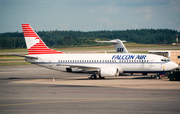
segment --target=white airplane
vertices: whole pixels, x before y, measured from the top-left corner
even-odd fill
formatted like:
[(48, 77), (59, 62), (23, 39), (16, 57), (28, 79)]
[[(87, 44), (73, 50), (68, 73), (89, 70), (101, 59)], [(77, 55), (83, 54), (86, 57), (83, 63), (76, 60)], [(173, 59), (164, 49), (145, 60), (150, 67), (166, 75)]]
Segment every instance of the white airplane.
[(46, 45), (42, 40), (35, 32), (31, 27), (29, 24), (22, 24), (22, 27), (27, 47), (29, 55), (17, 55), (25, 58), (26, 61), (37, 65), (51, 69), (62, 71), (71, 71), (72, 68), (75, 68), (83, 70), (85, 72), (92, 72), (91, 78), (96, 79), (98, 75), (100, 79), (101, 78), (113, 76), (119, 76), (120, 73), (163, 73), (167, 71), (171, 71), (179, 66), (177, 64), (162, 56), (150, 54), (139, 54), (125, 53), (103, 54), (65, 54), (65, 53), (50, 49)]

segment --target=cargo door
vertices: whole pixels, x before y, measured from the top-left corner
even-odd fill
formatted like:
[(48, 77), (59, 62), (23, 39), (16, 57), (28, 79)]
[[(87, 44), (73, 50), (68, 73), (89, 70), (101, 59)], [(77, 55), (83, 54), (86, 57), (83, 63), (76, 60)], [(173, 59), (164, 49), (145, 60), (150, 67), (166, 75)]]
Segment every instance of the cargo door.
[(155, 67), (154, 60), (152, 58), (150, 61), (150, 68), (154, 68)]
[(48, 65), (51, 69), (53, 67), (52, 58), (47, 59), (50, 61), (48, 61)]

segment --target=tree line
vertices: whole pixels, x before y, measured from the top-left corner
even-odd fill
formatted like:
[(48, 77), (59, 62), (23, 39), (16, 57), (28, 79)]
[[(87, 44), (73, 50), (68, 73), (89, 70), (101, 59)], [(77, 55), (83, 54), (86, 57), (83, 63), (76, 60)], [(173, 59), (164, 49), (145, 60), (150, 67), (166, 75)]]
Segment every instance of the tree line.
[[(111, 31), (107, 30), (95, 31), (84, 32), (82, 31), (60, 31), (56, 30), (52, 31), (38, 31), (37, 33), (42, 39), (46, 44), (47, 46), (52, 47), (86, 47), (95, 46), (108, 45), (110, 44), (101, 43), (97, 43), (94, 41), (101, 40), (107, 40), (118, 39), (125, 40), (129, 42), (133, 42), (143, 44), (169, 44), (173, 43), (177, 40), (175, 39), (177, 34), (180, 36), (180, 32), (176, 30), (166, 29), (137, 29), (135, 30), (115, 30)], [(0, 33), (0, 49), (5, 49), (22, 48), (26, 48), (24, 37), (22, 32), (10, 32), (6, 33)]]

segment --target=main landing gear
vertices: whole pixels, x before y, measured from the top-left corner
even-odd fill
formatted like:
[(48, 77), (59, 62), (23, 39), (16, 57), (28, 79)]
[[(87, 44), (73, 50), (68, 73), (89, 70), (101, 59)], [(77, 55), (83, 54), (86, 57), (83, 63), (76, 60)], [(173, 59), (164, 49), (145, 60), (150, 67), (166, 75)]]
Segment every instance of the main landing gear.
[(162, 79), (162, 76), (165, 76), (163, 72), (163, 74), (157, 73), (157, 75), (153, 75), (155, 76), (151, 75), (151, 78), (160, 79)]
[[(92, 76), (88, 78), (90, 79), (97, 79), (97, 74), (93, 74), (94, 75), (90, 75)], [(101, 75), (99, 75), (99, 79), (105, 79), (105, 77), (101, 77)]]

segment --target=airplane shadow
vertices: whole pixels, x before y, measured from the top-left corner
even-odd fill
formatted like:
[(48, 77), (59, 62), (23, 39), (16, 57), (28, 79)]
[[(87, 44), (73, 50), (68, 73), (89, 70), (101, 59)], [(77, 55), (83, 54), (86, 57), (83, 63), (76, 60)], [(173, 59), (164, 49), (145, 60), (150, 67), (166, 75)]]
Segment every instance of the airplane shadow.
[(120, 80), (131, 79), (135, 80), (136, 79), (155, 79), (150, 77), (151, 76), (142, 76), (130, 78), (130, 76), (127, 76), (127, 79), (126, 76), (120, 77), (122, 76), (119, 77), (115, 78), (117, 77), (113, 78), (110, 78), (108, 77), (104, 79), (98, 79), (100, 78), (94, 79), (84, 78), (74, 79), (71, 80)]

